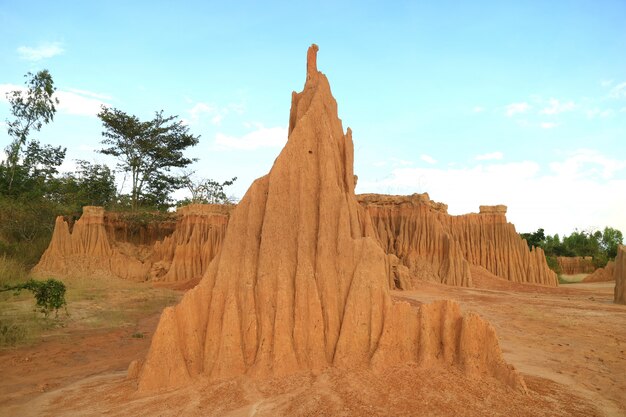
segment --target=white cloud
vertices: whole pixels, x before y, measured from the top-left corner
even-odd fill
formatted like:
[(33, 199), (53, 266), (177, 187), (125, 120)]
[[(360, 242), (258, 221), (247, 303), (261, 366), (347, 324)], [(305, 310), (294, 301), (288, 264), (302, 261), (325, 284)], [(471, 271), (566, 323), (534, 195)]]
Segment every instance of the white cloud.
[(498, 151), (490, 153), (482, 154), (475, 156), (474, 160), (499, 160), (503, 159), (503, 153), (499, 151)]
[(217, 133), (214, 142), (217, 147), (223, 149), (252, 150), (260, 148), (276, 148), (284, 146), (287, 140), (288, 132), (286, 127), (274, 127), (268, 128), (257, 124), (256, 129), (239, 137), (229, 136), (222, 133)]
[(478, 113), (484, 112), (485, 108), (481, 106), (477, 106), (473, 108), (473, 112)]
[(226, 116), (231, 113), (235, 113), (239, 115), (243, 114), (244, 110), (244, 105), (231, 103), (225, 107), (219, 107), (216, 105), (209, 103), (201, 102), (197, 102), (192, 108), (187, 111), (190, 115), (190, 119), (185, 119), (185, 124), (198, 124), (205, 116), (209, 118), (210, 123), (215, 126), (219, 126)]
[(53, 43), (43, 43), (35, 47), (21, 46), (17, 48), (17, 52), (21, 59), (31, 61), (38, 61), (56, 56), (61, 54), (65, 51), (59, 42), (55, 42)]
[[(60, 101), (56, 109), (60, 112), (72, 115), (91, 116), (95, 117), (100, 110), (102, 105), (106, 106), (110, 105), (104, 99), (110, 99), (110, 96), (79, 89), (70, 89), (66, 90), (57, 90), (53, 96)], [(6, 101), (6, 93), (12, 91), (18, 90), (23, 92), (27, 91), (24, 87), (11, 84), (0, 84), (0, 101)]]
[(552, 98), (548, 100), (549, 106), (542, 109), (540, 113), (548, 115), (553, 115), (573, 110), (576, 107), (573, 101), (570, 101), (563, 103), (556, 99)]
[(591, 119), (597, 117), (605, 118), (608, 117), (612, 116), (614, 114), (614, 110), (610, 109), (608, 109), (602, 110), (598, 108), (594, 108), (586, 111), (587, 117)]
[(556, 127), (560, 125), (559, 124), (554, 122), (541, 122), (539, 126), (543, 129), (551, 129)]
[(429, 164), (435, 164), (438, 162), (431, 156), (426, 154), (422, 154), (420, 157), (421, 160), (428, 163)]
[(626, 98), (626, 82), (622, 82), (611, 89), (610, 96), (613, 98)]
[(608, 80), (601, 80), (600, 83), (602, 87), (609, 87), (613, 84), (614, 80), (610, 79)]
[[(623, 175), (626, 168), (626, 160), (616, 160), (591, 150), (579, 150), (551, 163), (548, 169), (542, 169), (538, 163), (530, 161), (484, 164), (461, 168), (413, 167), (392, 169), (389, 177), (383, 180), (371, 181), (361, 177), (358, 184), (358, 192), (388, 192), (392, 190), (396, 193), (409, 194), (417, 191), (429, 193), (431, 198), (448, 204), (451, 215), (478, 211), (478, 205), (505, 204), (509, 208), (507, 217), (516, 227), (517, 231), (533, 231), (541, 227), (549, 233), (569, 234), (576, 228), (583, 230), (592, 227), (612, 226), (626, 231), (626, 194), (618, 190), (626, 190), (626, 180)], [(427, 184), (427, 188), (420, 188), (420, 184)]]
[(524, 113), (530, 109), (531, 107), (528, 103), (524, 102), (519, 102), (521, 103), (514, 103), (510, 104), (505, 107), (507, 117), (511, 117), (516, 114), (520, 113)]

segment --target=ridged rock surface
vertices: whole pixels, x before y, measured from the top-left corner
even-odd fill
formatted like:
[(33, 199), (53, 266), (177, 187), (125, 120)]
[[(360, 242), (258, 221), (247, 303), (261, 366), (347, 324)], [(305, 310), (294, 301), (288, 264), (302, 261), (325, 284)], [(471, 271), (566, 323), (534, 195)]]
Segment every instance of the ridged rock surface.
[(195, 378), (212, 379), (226, 378), (244, 374), (261, 377), (285, 375), (302, 370), (316, 370), (330, 366), (346, 369), (364, 367), (383, 367), (406, 361), (418, 362), (426, 366), (441, 364), (458, 366), (469, 375), (490, 375), (518, 389), (524, 390), (524, 382), (515, 370), (504, 362), (492, 327), (475, 314), (461, 316), (457, 303), (444, 301), (416, 308), (404, 302), (392, 303), (388, 280), (389, 259), (378, 243), (365, 212), (358, 204), (354, 194), (353, 147), (350, 129), (344, 134), (327, 78), (316, 69), (317, 46), (313, 45), (307, 53), (307, 79), (303, 92), (292, 95), (288, 141), (268, 174), (253, 183), (231, 216), (221, 250), (200, 283), (185, 294), (179, 305), (164, 310), (147, 356), (140, 369), (134, 363), (130, 368), (137, 374), (139, 391), (168, 389), (191, 383)]
[(529, 250), (524, 240), (519, 237), (513, 225), (506, 221), (506, 206), (480, 206), (480, 213), (452, 216), (447, 214), (447, 205), (431, 201), (427, 194), (416, 194), (409, 196), (394, 196), (367, 194), (357, 196), (360, 203), (367, 210), (380, 243), (387, 254), (397, 257), (400, 264), (408, 268), (409, 278), (398, 279), (394, 276), (393, 285), (397, 288), (410, 289), (414, 280), (427, 280), (453, 285), (472, 286), (470, 264), (483, 267), (495, 275), (513, 282), (528, 283), (554, 286), (558, 285), (556, 274), (548, 268), (543, 251), (539, 247)]
[(588, 274), (592, 273), (596, 269), (593, 263), (593, 258), (589, 256), (589, 257), (576, 256), (574, 257), (557, 257), (557, 261), (562, 273), (567, 275)]
[(73, 224), (61, 216), (57, 217), (51, 242), (33, 271), (37, 275), (68, 276), (109, 276), (140, 281), (147, 280), (174, 281), (179, 282), (199, 280), (220, 247), (228, 219), (229, 206), (216, 205), (192, 205), (179, 208), (177, 219), (165, 219), (144, 223), (145, 219), (132, 220), (117, 213), (106, 213), (102, 207), (85, 206), (81, 217)]
[(618, 251), (615, 261), (614, 276), (615, 281), (614, 298), (614, 302), (620, 304), (626, 304), (626, 246), (620, 245)]
[(584, 278), (582, 282), (603, 282), (612, 281), (615, 279), (614, 275), (615, 265), (615, 261), (609, 261), (605, 267), (596, 269), (593, 273)]

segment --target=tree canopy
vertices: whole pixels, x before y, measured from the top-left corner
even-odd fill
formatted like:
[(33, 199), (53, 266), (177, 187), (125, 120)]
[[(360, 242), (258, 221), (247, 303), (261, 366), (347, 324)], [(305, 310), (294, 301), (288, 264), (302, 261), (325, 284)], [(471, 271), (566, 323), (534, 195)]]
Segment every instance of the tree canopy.
[(200, 138), (189, 133), (188, 126), (177, 120), (178, 116), (163, 116), (163, 111), (156, 112), (154, 119), (141, 122), (139, 118), (114, 108), (103, 107), (98, 116), (102, 121), (104, 128), (102, 144), (106, 146), (99, 152), (118, 158), (118, 169), (131, 174), (131, 188), (130, 199), (131, 207), (134, 211), (141, 205), (150, 205), (156, 207), (164, 207), (169, 205), (171, 192), (183, 187), (182, 177), (171, 172), (171, 168), (183, 168), (195, 161), (184, 156), (183, 151), (189, 147), (195, 146)]

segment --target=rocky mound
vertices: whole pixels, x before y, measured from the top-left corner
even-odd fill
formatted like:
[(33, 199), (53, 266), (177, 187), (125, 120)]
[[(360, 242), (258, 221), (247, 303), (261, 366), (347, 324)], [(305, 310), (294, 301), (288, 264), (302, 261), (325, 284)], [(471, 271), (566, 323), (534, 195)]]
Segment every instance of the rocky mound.
[(146, 215), (127, 213), (108, 213), (101, 207), (88, 206), (83, 208), (83, 215), (74, 223), (61, 216), (57, 217), (51, 243), (32, 272), (40, 275), (65, 276), (111, 276), (130, 280), (183, 281), (199, 280), (220, 247), (228, 220), (229, 207), (217, 205), (191, 205), (179, 208), (176, 216), (152, 218)]
[(615, 283), (614, 296), (614, 302), (620, 304), (626, 304), (626, 246), (620, 245), (618, 251), (615, 261), (614, 274)]
[(514, 369), (503, 361), (493, 328), (476, 314), (461, 315), (457, 303), (442, 301), (416, 308), (404, 302), (392, 303), (388, 284), (389, 257), (380, 246), (365, 210), (359, 205), (354, 194), (353, 147), (351, 129), (344, 134), (327, 78), (316, 68), (317, 45), (312, 45), (307, 52), (307, 77), (303, 92), (292, 94), (288, 141), (268, 175), (255, 181), (232, 213), (221, 250), (198, 285), (186, 293), (180, 304), (164, 310), (148, 354), (142, 365), (132, 364), (129, 374), (137, 374), (139, 391), (149, 391), (181, 387), (199, 377), (206, 379), (228, 378), (243, 374), (261, 377), (288, 375), (301, 370), (318, 370), (331, 366), (341, 369), (382, 368), (398, 363), (413, 362), (426, 366), (442, 364), (457, 367), (469, 375), (490, 375), (515, 388), (525, 390), (524, 382)]
[(605, 267), (596, 269), (594, 272), (584, 278), (581, 282), (600, 282), (611, 281), (615, 279), (614, 277), (615, 263), (614, 261), (609, 261)]
[(557, 261), (562, 273), (567, 275), (588, 274), (592, 273), (596, 269), (593, 263), (593, 258), (589, 256), (586, 257), (577, 256), (573, 257), (557, 257)]
[(397, 289), (411, 289), (415, 280), (427, 280), (453, 285), (472, 286), (471, 265), (480, 266), (497, 276), (515, 283), (528, 283), (554, 286), (558, 285), (557, 275), (548, 268), (543, 251), (539, 247), (529, 250), (524, 240), (519, 237), (513, 225), (506, 221), (506, 206), (480, 206), (480, 213), (455, 216), (448, 215), (446, 204), (432, 202), (427, 194), (415, 194), (411, 196), (389, 196), (369, 194), (356, 196), (368, 212), (378, 239), (386, 253), (397, 259), (392, 284)]

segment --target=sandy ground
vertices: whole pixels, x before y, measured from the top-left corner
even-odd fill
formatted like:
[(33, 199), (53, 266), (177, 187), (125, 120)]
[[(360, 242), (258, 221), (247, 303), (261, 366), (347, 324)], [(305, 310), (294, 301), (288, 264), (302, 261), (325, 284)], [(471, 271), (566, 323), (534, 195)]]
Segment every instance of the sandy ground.
[[(67, 331), (62, 337), (52, 335), (36, 346), (0, 351), (0, 416), (58, 416), (62, 415), (229, 416), (381, 416), (388, 415), (419, 416), (626, 416), (626, 307), (612, 304), (613, 283), (572, 284), (556, 289), (511, 284), (473, 271), (479, 288), (460, 288), (424, 283), (415, 291), (392, 293), (395, 299), (418, 303), (447, 298), (458, 300), (464, 311), (475, 310), (489, 320), (497, 330), (505, 358), (522, 372), (529, 388), (529, 395), (515, 392), (492, 379), (469, 380), (453, 369), (425, 369), (409, 364), (378, 373), (363, 369), (350, 372), (329, 369), (319, 374), (299, 374), (287, 378), (259, 381), (245, 377), (210, 383), (200, 381), (192, 387), (156, 395), (141, 396), (136, 393), (134, 381), (126, 379), (125, 369), (130, 361), (145, 355), (158, 318), (153, 312), (142, 318), (132, 327)], [(133, 338), (138, 331), (147, 335), (142, 338)]]

